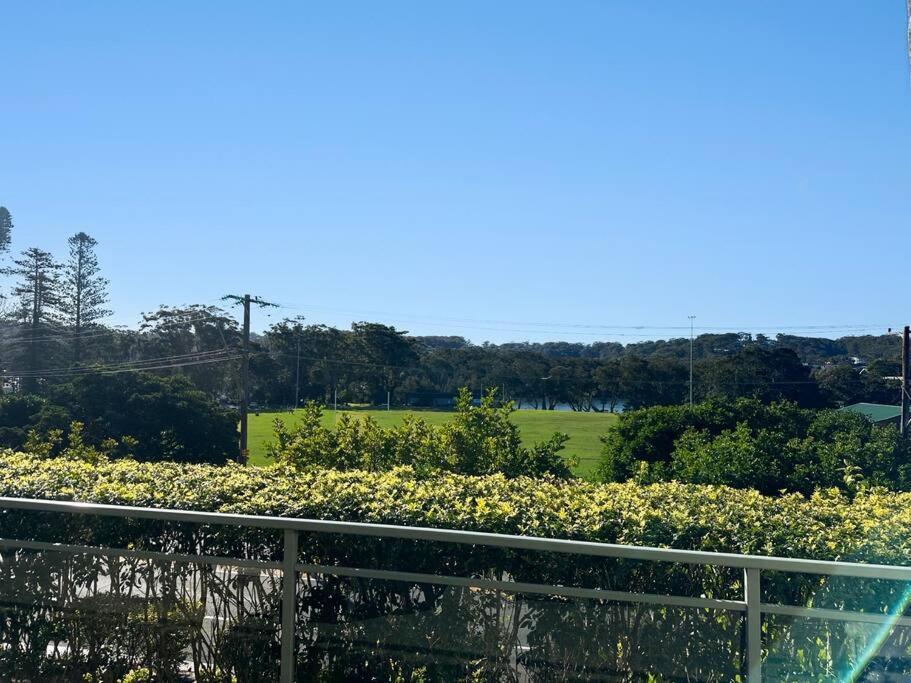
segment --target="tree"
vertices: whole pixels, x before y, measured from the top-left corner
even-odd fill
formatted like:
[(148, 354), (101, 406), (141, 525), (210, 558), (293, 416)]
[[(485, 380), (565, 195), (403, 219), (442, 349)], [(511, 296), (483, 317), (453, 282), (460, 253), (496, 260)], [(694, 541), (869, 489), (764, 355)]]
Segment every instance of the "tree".
[(601, 405), (599, 410), (604, 411), (615, 412), (617, 405), (623, 397), (621, 383), (620, 362), (617, 358), (601, 362), (595, 371), (596, 395)]
[(360, 322), (351, 324), (355, 346), (361, 354), (364, 381), (371, 387), (374, 401), (379, 402), (390, 399), (392, 393), (397, 387), (405, 369), (417, 360), (417, 355), (412, 342), (407, 337), (407, 332), (398, 330), (394, 327), (376, 323)]
[(99, 275), (100, 268), (94, 249), (98, 242), (84, 232), (79, 232), (68, 239), (69, 251), (69, 258), (64, 267), (64, 275), (60, 300), (60, 306), (64, 323), (71, 329), (73, 342), (73, 362), (78, 365), (82, 359), (82, 335), (85, 330), (112, 313), (104, 307), (108, 300), (107, 287), (108, 281)]
[(680, 403), (684, 400), (687, 388), (687, 368), (684, 363), (668, 357), (659, 357), (648, 359), (625, 355), (621, 360), (619, 367), (620, 388), (625, 406), (635, 408), (658, 405), (668, 405)]
[(220, 409), (215, 402), (181, 376), (161, 377), (146, 373), (125, 372), (117, 374), (87, 374), (48, 389), (47, 406), (53, 409), (48, 417), (43, 413), (39, 415), (38, 428), (46, 433), (49, 427), (67, 426), (76, 421), (84, 423), (86, 444), (98, 446), (110, 438), (121, 440), (127, 436), (139, 441), (133, 454), (140, 460), (168, 460), (184, 462), (223, 464), (232, 458), (236, 448), (236, 414)]
[(32, 390), (36, 384), (35, 374), (38, 369), (39, 348), (43, 346), (40, 331), (59, 321), (60, 289), (58, 273), (61, 267), (53, 258), (51, 254), (38, 248), (32, 247), (22, 252), (21, 258), (14, 260), (14, 267), (3, 270), (7, 274), (17, 276), (19, 279), (12, 292), (19, 300), (18, 318), (29, 328), (27, 363), (28, 374), (23, 383), (25, 389)]
[(541, 354), (535, 351), (522, 350), (515, 353), (511, 366), (517, 380), (517, 387), (514, 392), (520, 397), (531, 401), (537, 409), (539, 397), (541, 401), (541, 409), (548, 409), (544, 399), (547, 389), (547, 380), (550, 364)]
[(729, 357), (710, 360), (700, 363), (696, 386), (698, 390), (709, 398), (721, 398), (730, 399), (745, 396), (754, 397), (764, 402), (784, 400), (794, 401), (803, 407), (820, 407), (823, 402), (818, 386), (811, 374), (810, 368), (802, 363), (795, 351), (785, 348), (777, 348), (770, 351), (757, 347), (748, 347)]
[(862, 376), (850, 365), (840, 364), (824, 367), (814, 374), (822, 393), (829, 404), (836, 406), (842, 406), (865, 400), (865, 387)]
[(11, 241), (11, 236), (13, 225), (12, 217), (8, 209), (4, 206), (0, 206), (0, 252), (8, 252)]
[[(241, 346), (241, 337), (236, 321), (221, 308), (209, 305), (190, 305), (182, 307), (163, 306), (154, 312), (143, 315), (143, 321), (139, 328), (137, 355), (145, 357), (162, 359), (161, 365), (167, 365), (170, 360), (181, 367), (161, 368), (161, 372), (186, 375), (197, 388), (214, 397), (238, 393), (233, 384), (235, 375), (229, 363), (213, 362), (218, 358)], [(180, 361), (200, 360), (213, 361), (192, 365), (181, 366)], [(252, 347), (257, 350), (255, 341)]]
[(66, 426), (68, 417), (64, 410), (50, 406), (45, 398), (32, 394), (10, 394), (0, 397), (0, 447), (20, 450), (25, 446), (30, 430), (38, 428), (41, 422), (41, 429), (48, 430)]
[(597, 387), (595, 376), (596, 361), (585, 358), (570, 358), (564, 360), (550, 369), (548, 384), (549, 396), (552, 402), (549, 408), (553, 409), (556, 403), (566, 403), (575, 411), (591, 411)]

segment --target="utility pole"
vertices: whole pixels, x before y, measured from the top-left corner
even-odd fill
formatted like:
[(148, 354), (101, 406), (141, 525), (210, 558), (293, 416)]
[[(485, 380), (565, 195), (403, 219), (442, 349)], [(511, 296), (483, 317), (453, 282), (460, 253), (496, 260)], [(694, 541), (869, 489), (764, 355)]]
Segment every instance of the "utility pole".
[(911, 398), (909, 383), (911, 379), (909, 375), (909, 362), (911, 362), (909, 351), (909, 331), (911, 328), (907, 324), (903, 329), (902, 337), (901, 396), (901, 421), (900, 430), (902, 437), (907, 437), (909, 426), (909, 398)]
[(250, 336), (250, 310), (251, 304), (255, 304), (261, 308), (266, 307), (277, 307), (277, 304), (265, 301), (258, 297), (253, 297), (249, 294), (242, 295), (227, 295), (221, 298), (225, 300), (232, 300), (243, 305), (244, 310), (243, 325), (243, 338), (241, 376), (239, 452), (238, 462), (242, 464), (246, 463), (248, 455), (248, 420), (249, 398), (249, 358)]
[(693, 396), (694, 392), (693, 377), (694, 351), (694, 323), (695, 315), (689, 315), (690, 324), (691, 328), (690, 343), (689, 377), (689, 404), (691, 408), (693, 405)]

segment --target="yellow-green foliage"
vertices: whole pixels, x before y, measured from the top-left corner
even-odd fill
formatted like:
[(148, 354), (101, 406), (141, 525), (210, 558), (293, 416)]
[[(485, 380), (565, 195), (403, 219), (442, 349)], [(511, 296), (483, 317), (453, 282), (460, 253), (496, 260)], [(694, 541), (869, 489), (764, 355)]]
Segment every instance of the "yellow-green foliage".
[(111, 457), (131, 457), (137, 446), (137, 440), (127, 435), (119, 441), (112, 438), (104, 439), (98, 448), (85, 443), (85, 424), (74, 420), (70, 425), (69, 433), (64, 440), (64, 431), (60, 429), (51, 429), (44, 433), (34, 429), (29, 431), (24, 448), (26, 452), (45, 458), (58, 457), (78, 460), (97, 464)]
[(459, 392), (452, 420), (442, 425), (433, 425), (416, 416), (408, 415), (399, 425), (384, 427), (371, 417), (361, 420), (343, 414), (333, 430), (322, 425), (322, 409), (316, 404), (307, 404), (294, 430), (288, 430), (280, 419), (274, 420), (275, 443), (269, 446), (269, 453), (274, 461), (300, 469), (313, 466), (380, 471), (403, 465), (412, 466), (420, 470), (443, 470), (466, 474), (490, 474), (499, 472), (511, 477), (523, 475), (551, 475), (568, 478), (573, 460), (566, 461), (559, 454), (568, 438), (565, 434), (555, 433), (550, 438), (531, 447), (523, 446), (519, 429), (510, 419), (512, 404), (497, 405), (492, 391), (483, 398), (479, 406), (473, 406), (470, 393), (464, 389)]
[[(279, 465), (260, 468), (107, 460), (94, 464), (74, 458), (49, 458), (7, 451), (0, 454), (0, 495), (173, 508), (440, 527), (652, 546), (903, 564), (911, 562), (911, 494), (863, 488), (853, 497), (830, 489), (807, 498), (797, 494), (768, 497), (751, 490), (709, 485), (610, 483), (495, 475), (473, 476), (401, 467), (379, 472)], [(662, 610), (657, 619), (654, 606), (536, 598), (482, 591), (452, 591), (406, 581), (354, 580), (330, 573), (312, 575), (299, 594), (298, 628), (310, 646), (299, 654), (299, 680), (506, 680), (498, 668), (518, 650), (520, 637), (539, 655), (540, 668), (530, 680), (553, 681), (553, 664), (575, 681), (605, 670), (649, 674), (651, 680), (677, 680), (681, 671), (700, 681), (731, 681), (743, 670), (739, 615), (707, 610)], [(490, 579), (730, 599), (742, 599), (741, 572), (666, 563), (649, 563), (462, 545), (330, 534), (300, 534), (300, 563), (394, 569)], [(215, 525), (184, 525), (9, 510), (0, 515), (0, 537), (274, 560), (282, 556), (280, 532)], [(904, 598), (905, 585), (892, 581), (869, 581), (764, 572), (763, 589), (772, 602), (881, 612)], [(866, 647), (867, 638), (838, 623), (828, 624), (824, 639), (848, 643), (849, 658), (817, 647), (818, 629), (809, 634), (785, 621), (764, 624), (766, 642), (775, 643), (793, 674), (775, 680), (820, 680)], [(199, 680), (249, 680), (241, 672), (274, 664), (276, 600), (265, 598), (233, 635), (213, 645), (220, 672)], [(145, 636), (141, 663), (156, 672), (176, 651), (134, 619), (127, 622)], [(90, 558), (79, 560), (77, 592), (119, 572)], [(22, 602), (27, 634), (47, 623), (39, 605)], [(184, 563), (160, 569), (172, 592), (187, 584)], [(52, 573), (60, 570), (60, 556), (24, 553), (16, 562), (48, 565)], [(427, 642), (442, 650), (457, 642), (458, 657), (428, 657)], [(20, 652), (1, 655), (18, 674), (29, 661)], [(512, 612), (515, 619), (527, 609), (523, 632), (493, 614)], [(234, 578), (212, 592), (235, 604)], [(0, 585), (9, 585), (21, 566), (4, 562)], [(199, 614), (187, 609), (191, 637), (199, 631)], [(654, 643), (661, 643), (665, 657), (656, 660)], [(402, 656), (390, 661), (390, 642)], [(209, 655), (194, 653), (200, 663)]]
[(102, 503), (429, 526), (655, 546), (791, 556), (897, 563), (911, 562), (911, 495), (875, 490), (862, 491), (852, 499), (834, 490), (819, 492), (808, 499), (798, 494), (767, 498), (754, 491), (707, 485), (611, 483), (596, 484), (575, 480), (508, 478), (501, 475), (468, 476), (449, 473), (421, 474), (404, 467), (382, 472), (312, 468), (300, 471), (284, 466), (253, 468), (115, 460), (93, 464), (73, 459), (41, 457), (8, 451), (0, 454), (0, 496), (78, 500)]

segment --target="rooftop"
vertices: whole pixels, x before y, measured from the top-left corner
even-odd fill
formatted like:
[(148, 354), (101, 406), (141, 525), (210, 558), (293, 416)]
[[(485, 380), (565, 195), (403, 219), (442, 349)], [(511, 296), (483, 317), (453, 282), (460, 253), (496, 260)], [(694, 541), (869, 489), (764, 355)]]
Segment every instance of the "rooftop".
[(860, 413), (864, 415), (873, 422), (882, 422), (897, 419), (901, 416), (901, 410), (900, 406), (870, 403), (864, 403), (862, 402), (842, 407), (840, 410)]

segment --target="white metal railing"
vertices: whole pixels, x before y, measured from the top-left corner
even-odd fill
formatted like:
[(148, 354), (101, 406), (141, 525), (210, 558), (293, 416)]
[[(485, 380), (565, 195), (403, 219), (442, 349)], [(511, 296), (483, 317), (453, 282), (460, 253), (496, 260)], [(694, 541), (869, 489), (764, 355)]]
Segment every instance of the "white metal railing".
[[(434, 528), (192, 511), (46, 500), (0, 497), (0, 510), (8, 509), (270, 529), (283, 531), (283, 558), (281, 562), (211, 556), (178, 554), (0, 538), (0, 546), (80, 554), (93, 554), (282, 571), (281, 638), (281, 682), (293, 681), (295, 652), (294, 630), (297, 574), (301, 572), (494, 590), (510, 593), (549, 595), (662, 606), (716, 609), (744, 613), (746, 636), (746, 663), (750, 683), (762, 681), (762, 616), (766, 614), (902, 627), (911, 626), (911, 618), (898, 613), (841, 610), (761, 602), (762, 571), (911, 582), (911, 566), (868, 564), (634, 546)], [(298, 535), (302, 531), (440, 542), (610, 558), (733, 568), (744, 571), (744, 596), (739, 600), (616, 591), (598, 589), (328, 565), (305, 564), (298, 562)]]

